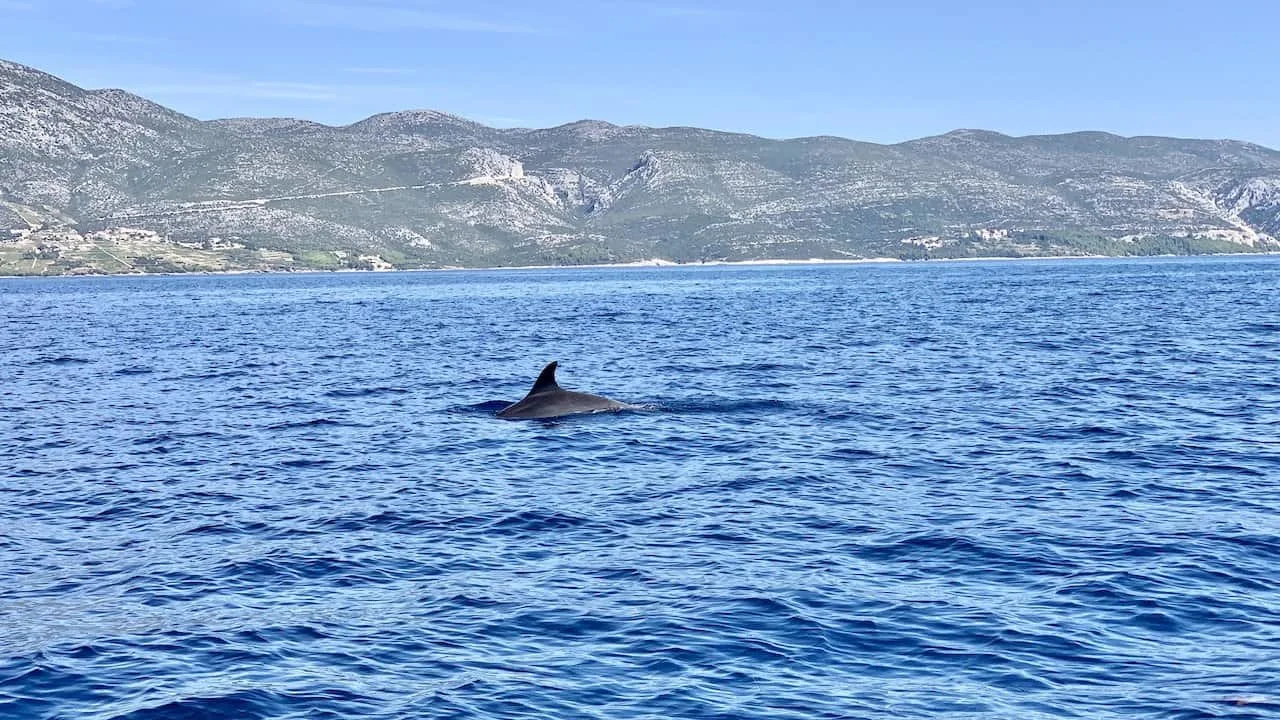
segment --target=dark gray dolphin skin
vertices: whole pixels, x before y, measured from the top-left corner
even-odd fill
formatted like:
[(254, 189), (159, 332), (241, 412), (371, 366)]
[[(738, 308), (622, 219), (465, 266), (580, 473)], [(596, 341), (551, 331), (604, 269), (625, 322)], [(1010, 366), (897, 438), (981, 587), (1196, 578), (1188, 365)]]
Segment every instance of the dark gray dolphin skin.
[(558, 363), (553, 361), (544, 368), (525, 398), (497, 412), (497, 417), (509, 419), (529, 419), (552, 418), (575, 414), (622, 410), (632, 406), (602, 396), (565, 390), (557, 384), (555, 375)]

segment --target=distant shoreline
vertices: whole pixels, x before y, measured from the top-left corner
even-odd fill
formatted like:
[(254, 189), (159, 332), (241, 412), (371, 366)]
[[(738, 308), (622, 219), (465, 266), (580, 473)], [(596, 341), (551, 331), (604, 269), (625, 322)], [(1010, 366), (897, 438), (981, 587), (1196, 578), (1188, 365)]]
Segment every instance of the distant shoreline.
[(643, 268), (656, 267), (686, 268), (690, 267), (735, 266), (835, 265), (909, 264), (962, 262), (1084, 260), (1114, 259), (1119, 260), (1136, 260), (1162, 258), (1198, 258), (1280, 256), (1280, 251), (1264, 251), (1262, 252), (1143, 255), (1105, 255), (1021, 256), (1015, 257), (1001, 256), (916, 259), (908, 260), (897, 258), (860, 258), (838, 259), (813, 258), (805, 259), (764, 259), (756, 260), (689, 262), (679, 263), (658, 258), (624, 263), (612, 263), (573, 265), (546, 265), (430, 268), (383, 271), (345, 270), (320, 272), (428, 272), (453, 271), (514, 270)]
[(329, 270), (321, 268), (206, 270), (195, 270), (188, 272), (137, 272), (43, 275), (0, 275), (0, 279), (124, 277), (166, 277), (240, 275), (341, 274), (377, 274), (492, 271), (563, 270), (718, 267), (916, 264), (982, 262), (1011, 262), (1077, 260), (1139, 260), (1185, 258), (1263, 257), (1280, 256), (1280, 251), (1189, 254), (1135, 255), (992, 256), (918, 259), (884, 258), (859, 258), (837, 259), (824, 258), (790, 259), (722, 260), (681, 263), (658, 258), (620, 263), (608, 263), (569, 265), (451, 266), (435, 268), (400, 268), (385, 270), (367, 270), (347, 268)]

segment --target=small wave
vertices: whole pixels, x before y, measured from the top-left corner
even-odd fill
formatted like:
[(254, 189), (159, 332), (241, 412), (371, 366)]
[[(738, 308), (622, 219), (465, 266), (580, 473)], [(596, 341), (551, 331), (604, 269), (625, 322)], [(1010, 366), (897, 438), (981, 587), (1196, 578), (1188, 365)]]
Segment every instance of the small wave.
[(257, 399), (251, 399), (243, 405), (243, 407), (269, 410), (280, 410), (295, 414), (302, 413), (340, 413), (344, 411), (337, 406), (329, 404), (292, 398), (266, 397)]
[(1047, 398), (1064, 400), (1074, 398), (1081, 398), (1090, 397), (1096, 394), (1094, 390), (1090, 388), (1087, 383), (1057, 383), (1044, 388), (1039, 394)]
[(759, 542), (758, 539), (748, 534), (739, 532), (731, 532), (722, 530), (700, 533), (697, 537), (701, 540), (724, 544), (755, 544)]
[(1148, 612), (1135, 614), (1129, 621), (1132, 625), (1158, 633), (1165, 633), (1169, 634), (1176, 633), (1180, 628), (1180, 624), (1173, 617), (1166, 613), (1158, 612)]
[(325, 468), (332, 467), (338, 462), (331, 459), (321, 459), (299, 458), (295, 459), (284, 460), (279, 462), (280, 467), (296, 469), (319, 468)]
[(702, 491), (712, 491), (716, 493), (733, 492), (752, 490), (764, 491), (771, 489), (783, 490), (782, 489), (792, 490), (795, 486), (793, 479), (788, 477), (764, 476), (753, 474), (748, 475), (744, 474), (728, 478), (714, 485), (706, 487)]
[(283, 625), (272, 626), (243, 631), (241, 639), (257, 644), (269, 643), (325, 640), (331, 638), (331, 634), (317, 626), (308, 624)]
[(280, 582), (294, 582), (306, 580), (320, 580), (340, 586), (382, 582), (392, 579), (379, 569), (344, 557), (323, 556), (317, 557), (294, 556), (265, 557), (225, 562), (216, 569), (220, 583), (231, 583), (255, 586)]
[(151, 366), (135, 365), (122, 368), (115, 371), (114, 374), (123, 376), (138, 375), (142, 375), (154, 373), (155, 371)]
[(32, 364), (39, 365), (65, 365), (88, 364), (93, 360), (67, 355), (59, 355), (57, 356), (42, 356), (37, 358)]
[(207, 521), (195, 526), (182, 530), (178, 535), (257, 535), (264, 536), (273, 534), (273, 525), (257, 520), (242, 521), (217, 519)]
[(524, 510), (504, 517), (492, 523), (491, 528), (505, 532), (539, 532), (549, 530), (559, 530), (577, 528), (588, 524), (592, 522), (586, 518), (574, 515), (552, 511)]
[(458, 593), (443, 600), (440, 604), (447, 607), (455, 607), (471, 609), (487, 609), (501, 606), (505, 603), (495, 599), (464, 593)]
[(360, 533), (373, 531), (415, 534), (431, 532), (466, 530), (488, 524), (490, 520), (482, 516), (464, 515), (449, 517), (423, 517), (400, 511), (383, 511), (369, 515), (361, 514), (347, 515), (329, 519), (320, 525), (325, 530), (346, 533)]
[(802, 370), (805, 366), (798, 364), (788, 364), (769, 362), (755, 362), (728, 366), (726, 369), (736, 372), (763, 373), (775, 373), (780, 371), (795, 370)]
[(291, 708), (288, 696), (263, 690), (240, 690), (229, 694), (192, 696), (169, 701), (159, 705), (132, 711), (122, 715), (113, 716), (113, 720), (164, 720), (170, 718), (241, 718), (251, 719), (273, 717), (298, 709)]
[(828, 456), (835, 458), (849, 460), (862, 460), (881, 459), (885, 457), (882, 453), (859, 448), (847, 447), (841, 447), (827, 452)]
[(523, 636), (527, 633), (532, 632), (563, 639), (578, 639), (595, 637), (615, 631), (619, 626), (616, 621), (563, 609), (524, 611), (498, 623), (494, 624), (491, 629), (497, 636)]
[(1015, 344), (1039, 350), (1054, 351), (1061, 351), (1074, 349), (1072, 345), (1052, 340), (1018, 340)]
[[(1270, 713), (1280, 713), (1280, 698), (1261, 694), (1239, 694), (1222, 698), (1219, 703), (1238, 708), (1248, 708), (1259, 713), (1265, 712)], [(1250, 715), (1255, 718), (1261, 715)]]
[(465, 405), (460, 405), (449, 408), (448, 412), (455, 414), (494, 415), (499, 411), (512, 404), (512, 401), (500, 400), (492, 400), (473, 404)]
[(966, 536), (940, 532), (914, 533), (899, 540), (850, 547), (851, 551), (863, 558), (883, 562), (923, 562), (954, 567), (957, 574), (992, 574), (992, 567), (999, 567), (1014, 576), (1020, 568), (1035, 567), (1040, 573), (1057, 574), (1069, 572), (1072, 566), (1054, 555), (1023, 547), (1011, 546), (990, 541), (984, 542)]
[(607, 568), (600, 568), (589, 571), (591, 575), (597, 578), (610, 581), (628, 580), (643, 583), (653, 582), (653, 576), (649, 573), (639, 568), (633, 567), (609, 567)]
[(365, 397), (395, 394), (405, 394), (409, 392), (407, 388), (384, 386), (379, 386), (375, 387), (366, 387), (340, 388), (328, 391), (323, 394), (327, 397), (338, 398), (348, 398)]
[(1255, 534), (1240, 534), (1235, 535), (1220, 536), (1219, 539), (1250, 551), (1255, 551), (1270, 557), (1280, 557), (1280, 536)]
[(1121, 463), (1131, 464), (1139, 467), (1163, 469), (1163, 465), (1150, 456), (1150, 454), (1132, 450), (1122, 449), (1118, 450), (1112, 449), (1099, 453), (1098, 457), (1103, 460)]
[(132, 440), (132, 444), (137, 445), (157, 445), (173, 441), (175, 436), (166, 432), (162, 432), (157, 434), (138, 438)]
[(58, 699), (68, 688), (86, 687), (92, 682), (91, 678), (71, 670), (46, 667), (47, 663), (28, 665), (24, 670), (12, 672), (13, 668), (0, 665), (0, 670), (4, 671), (0, 678), (0, 705), (6, 718), (63, 717)]
[(225, 378), (242, 377), (251, 374), (246, 370), (237, 368), (233, 369), (183, 375), (168, 379), (183, 381), (199, 381), (197, 382), (216, 380)]
[(1089, 424), (1075, 425), (1077, 426), (1047, 428), (1034, 432), (1039, 437), (1046, 440), (1102, 439), (1110, 438), (1119, 439), (1134, 437), (1133, 433), (1121, 429)]
[(327, 418), (316, 418), (307, 420), (281, 422), (266, 426), (268, 430), (285, 430), (307, 428), (313, 428), (335, 426), (343, 426), (349, 424), (343, 422)]
[(687, 415), (709, 414), (726, 415), (751, 414), (784, 410), (793, 406), (788, 402), (774, 399), (741, 399), (736, 400), (687, 401), (673, 402), (658, 402), (651, 406), (655, 410), (672, 414)]

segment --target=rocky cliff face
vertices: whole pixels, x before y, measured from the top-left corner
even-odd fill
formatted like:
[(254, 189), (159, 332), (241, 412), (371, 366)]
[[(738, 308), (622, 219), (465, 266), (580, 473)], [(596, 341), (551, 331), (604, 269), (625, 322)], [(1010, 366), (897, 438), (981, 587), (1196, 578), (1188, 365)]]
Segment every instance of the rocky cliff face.
[(6, 229), (73, 227), (82, 233), (124, 225), (182, 244), (229, 237), (250, 250), (277, 251), (305, 266), (317, 257), (379, 257), (401, 266), (599, 262), (661, 257), (675, 260), (833, 257), (1184, 252), (1280, 248), (1280, 153), (1249, 143), (1148, 137), (1126, 138), (1095, 132), (1021, 138), (970, 129), (889, 146), (825, 137), (780, 141), (692, 128), (621, 127), (591, 120), (540, 130), (498, 130), (437, 111), (388, 112), (342, 128), (289, 119), (195, 120), (120, 90), (84, 90), (22, 65), (0, 61), (0, 240)]

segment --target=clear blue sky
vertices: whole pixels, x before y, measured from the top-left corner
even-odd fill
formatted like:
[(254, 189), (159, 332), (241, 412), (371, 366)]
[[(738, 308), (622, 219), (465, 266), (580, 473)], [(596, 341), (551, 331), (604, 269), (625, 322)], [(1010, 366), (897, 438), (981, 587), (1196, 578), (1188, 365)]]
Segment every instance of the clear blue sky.
[(467, 0), (0, 0), (0, 56), (48, 71), (85, 87), (122, 87), (197, 117), (292, 116), (341, 125), (381, 111), (421, 108), (441, 109), (494, 125), (542, 127), (585, 118), (660, 126), (692, 125), (782, 137), (828, 134), (889, 143), (969, 126), (1020, 135), (1090, 129), (1121, 133), (1243, 139), (1280, 149), (1280, 3), (1275, 0), (1200, 1), (875, 0), (871, 2), (723, 0)]

